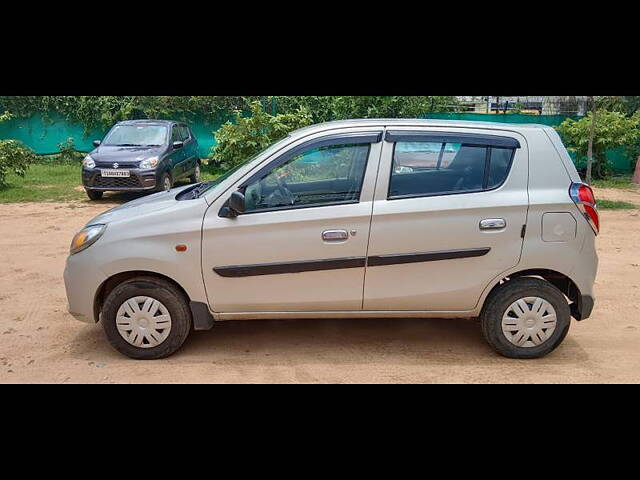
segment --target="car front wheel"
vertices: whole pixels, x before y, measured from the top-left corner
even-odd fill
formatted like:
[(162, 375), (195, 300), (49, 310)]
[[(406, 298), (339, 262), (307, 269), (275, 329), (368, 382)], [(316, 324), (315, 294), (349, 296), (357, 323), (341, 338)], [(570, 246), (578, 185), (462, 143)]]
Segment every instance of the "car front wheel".
[(193, 183), (198, 183), (200, 182), (201, 174), (201, 167), (199, 162), (197, 162), (196, 165), (194, 172), (190, 177), (190, 182)]
[(549, 282), (536, 278), (526, 278), (522, 277), (508, 281), (491, 294), (485, 304), (480, 318), (484, 336), (492, 348), (503, 356), (511, 358), (538, 358), (546, 355), (556, 349), (567, 335), (570, 325), (570, 309), (567, 301), (561, 291)]
[(164, 173), (161, 177), (161, 179), (157, 189), (158, 192), (169, 191), (172, 187), (173, 185), (171, 177), (168, 173)]
[(89, 199), (93, 201), (97, 201), (102, 199), (103, 197), (103, 193), (102, 191), (88, 190), (87, 188), (86, 192)]
[(114, 288), (110, 293), (104, 303), (101, 317), (106, 335), (112, 346), (121, 353), (131, 358), (148, 360), (168, 357), (180, 348), (190, 332), (192, 322), (190, 309), (183, 293), (168, 281), (154, 277), (141, 276), (126, 281)]

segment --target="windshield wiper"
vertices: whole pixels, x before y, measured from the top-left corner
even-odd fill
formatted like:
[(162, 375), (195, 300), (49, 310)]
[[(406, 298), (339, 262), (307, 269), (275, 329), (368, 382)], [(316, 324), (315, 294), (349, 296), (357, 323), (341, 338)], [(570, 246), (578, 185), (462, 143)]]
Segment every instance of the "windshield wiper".
[(204, 182), (199, 184), (192, 190), (191, 191), (191, 195), (192, 199), (195, 199), (200, 197), (205, 191), (209, 189), (210, 185), (214, 182)]
[(143, 145), (137, 144), (118, 144), (114, 146), (129, 147), (136, 147), (141, 146)]

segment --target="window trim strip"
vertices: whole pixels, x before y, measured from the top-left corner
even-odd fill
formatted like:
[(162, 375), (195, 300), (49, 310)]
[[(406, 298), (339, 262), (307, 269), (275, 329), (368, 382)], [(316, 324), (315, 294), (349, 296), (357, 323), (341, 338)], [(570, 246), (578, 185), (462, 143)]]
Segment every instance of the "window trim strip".
[(509, 148), (517, 149), (521, 148), (520, 142), (516, 138), (495, 135), (462, 133), (444, 132), (404, 131), (399, 131), (389, 130), (385, 136), (385, 141), (392, 143), (395, 142), (418, 142), (441, 143), (459, 143), (467, 146), (471, 146)]

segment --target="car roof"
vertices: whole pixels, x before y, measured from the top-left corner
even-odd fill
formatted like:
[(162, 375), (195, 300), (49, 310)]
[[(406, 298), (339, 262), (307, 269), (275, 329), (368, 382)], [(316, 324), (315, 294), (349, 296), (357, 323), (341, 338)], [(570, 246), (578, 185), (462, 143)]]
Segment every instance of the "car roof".
[(142, 119), (137, 120), (129, 120), (121, 121), (116, 124), (121, 125), (138, 125), (142, 124), (155, 125), (165, 125), (178, 124), (185, 125), (185, 123), (177, 121), (169, 120)]
[(423, 127), (427, 126), (434, 127), (456, 127), (477, 128), (516, 131), (516, 132), (530, 130), (548, 129), (553, 128), (546, 125), (529, 123), (514, 123), (459, 120), (413, 119), (350, 119), (322, 123), (309, 126), (292, 132), (291, 136), (306, 135), (331, 129), (355, 127), (373, 127), (377, 126), (384, 127)]

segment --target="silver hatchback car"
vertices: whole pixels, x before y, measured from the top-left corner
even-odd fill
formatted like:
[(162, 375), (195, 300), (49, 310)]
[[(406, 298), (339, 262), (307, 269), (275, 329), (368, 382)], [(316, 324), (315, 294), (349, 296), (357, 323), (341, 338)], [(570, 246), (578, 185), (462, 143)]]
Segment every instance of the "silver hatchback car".
[(130, 202), (94, 218), (74, 238), (64, 274), (70, 314), (87, 323), (102, 321), (108, 339), (119, 352), (140, 360), (166, 357), (180, 348), (191, 330), (210, 330), (217, 321), (273, 318), (434, 317), (479, 317), (486, 340), (500, 354), (514, 358), (536, 358), (553, 351), (566, 337), (572, 317), (580, 321), (590, 316), (594, 303), (593, 288), (598, 262), (594, 243), (600, 224), (592, 189), (583, 183), (557, 133), (548, 126), (424, 120), (355, 120), (326, 123), (298, 130), (215, 181), (183, 187)]

